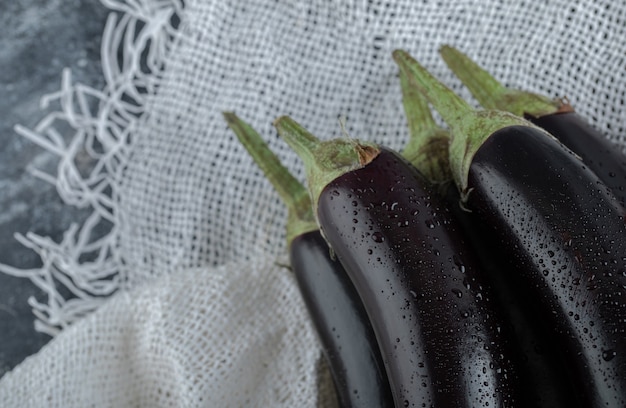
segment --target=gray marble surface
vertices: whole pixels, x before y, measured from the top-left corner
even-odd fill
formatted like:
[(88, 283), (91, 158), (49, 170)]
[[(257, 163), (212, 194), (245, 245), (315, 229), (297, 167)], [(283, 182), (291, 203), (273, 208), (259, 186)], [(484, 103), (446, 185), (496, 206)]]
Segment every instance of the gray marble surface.
[[(40, 265), (40, 259), (34, 252), (18, 243), (13, 234), (31, 231), (59, 242), (70, 223), (83, 220), (88, 213), (65, 205), (58, 196), (55, 187), (32, 176), (26, 169), (32, 167), (54, 171), (57, 164), (56, 157), (15, 133), (13, 128), (17, 123), (31, 128), (46, 115), (39, 108), (40, 97), (60, 89), (62, 68), (71, 67), (73, 81), (99, 88), (103, 85), (99, 50), (101, 37), (108, 12), (98, 0), (21, 0), (17, 1), (0, 1), (0, 221), (0, 262), (20, 268), (32, 268)], [(34, 354), (50, 340), (50, 336), (34, 331), (34, 317), (27, 301), (29, 295), (44, 301), (43, 293), (27, 279), (17, 278), (0, 273), (0, 377), (13, 368), (28, 356)]]

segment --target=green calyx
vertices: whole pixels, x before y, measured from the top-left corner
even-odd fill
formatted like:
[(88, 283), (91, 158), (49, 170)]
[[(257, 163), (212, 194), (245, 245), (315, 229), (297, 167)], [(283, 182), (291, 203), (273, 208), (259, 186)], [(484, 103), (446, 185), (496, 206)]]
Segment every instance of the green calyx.
[(447, 130), (440, 127), (433, 118), (427, 101), (418, 88), (412, 85), (405, 71), (401, 70), (399, 75), (403, 101), (403, 105), (409, 129), (409, 141), (403, 150), (401, 154), (433, 184), (440, 184), (451, 180), (452, 176), (449, 165), (448, 152), (450, 135)]
[(329, 183), (346, 173), (361, 168), (373, 160), (379, 154), (379, 149), (375, 144), (349, 139), (337, 139), (326, 141), (321, 141), (292, 119), (286, 116), (277, 119), (274, 124), (279, 134), (303, 161), (307, 176), (308, 185), (314, 209), (316, 209), (321, 192)]
[[(406, 159), (432, 184), (442, 184), (452, 180), (452, 175), (449, 163), (449, 152), (450, 138), (446, 130), (440, 128), (440, 131), (429, 134), (427, 142), (414, 142), (415, 139), (411, 139), (401, 154)], [(418, 147), (413, 145), (418, 143)]]
[(524, 117), (529, 116), (537, 118), (546, 115), (573, 111), (572, 107), (565, 101), (561, 99), (551, 99), (542, 95), (524, 91), (506, 88), (485, 70), (460, 51), (448, 45), (440, 47), (440, 55), (451, 70), (470, 91), (479, 103), (486, 109), (495, 109), (510, 112), (517, 116)]
[(452, 176), (460, 191), (463, 200), (467, 200), (468, 188), (467, 184), (469, 169), (475, 154), (487, 138), (500, 129), (511, 126), (534, 126), (527, 121), (510, 113), (493, 110), (483, 111), (476, 111), (466, 102), (433, 76), (406, 52), (401, 50), (396, 50), (393, 54), (394, 59), (412, 86), (417, 88), (439, 113), (450, 129), (450, 139), (449, 157)]
[(319, 228), (314, 218), (310, 198), (307, 190), (281, 163), (277, 156), (270, 150), (268, 146), (254, 129), (231, 112), (224, 112), (223, 116), (239, 140), (276, 190), (288, 209), (288, 216), (286, 230), (287, 246), (290, 246), (294, 238), (307, 232), (318, 230)]

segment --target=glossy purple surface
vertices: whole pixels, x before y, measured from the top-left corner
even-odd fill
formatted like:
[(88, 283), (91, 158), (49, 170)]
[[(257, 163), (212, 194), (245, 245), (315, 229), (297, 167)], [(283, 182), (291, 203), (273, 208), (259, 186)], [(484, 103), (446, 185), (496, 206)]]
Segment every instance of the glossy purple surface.
[(626, 156), (621, 152), (620, 148), (605, 137), (584, 120), (581, 116), (574, 112), (546, 115), (539, 118), (529, 118), (533, 123), (547, 131), (582, 158), (584, 162), (611, 190), (624, 207), (626, 203)]
[(383, 149), (379, 156), (366, 166), (337, 178), (324, 189), (319, 199), (318, 214), (323, 232), (350, 276), (362, 298), (380, 345), (396, 405), (402, 407), (513, 406), (518, 398), (516, 375), (509, 359), (508, 338), (493, 306), (489, 289), (484, 285), (474, 259), (467, 250), (459, 229), (446, 206), (422, 181), (421, 176), (396, 153)]
[(473, 212), (469, 212), (460, 205), (460, 196), (456, 186), (451, 182), (445, 192), (449, 206), (455, 217), (462, 224), (467, 240), (480, 263), (481, 269), (488, 277), (500, 310), (514, 334), (515, 355), (521, 386), (523, 390), (523, 400), (520, 406), (538, 408), (583, 408), (582, 402), (577, 397), (572, 379), (567, 370), (563, 370), (564, 362), (567, 357), (562, 353), (561, 346), (552, 333), (552, 327), (542, 320), (536, 318), (537, 303), (534, 298), (521, 291), (519, 282), (520, 276), (519, 267), (508, 254), (499, 250), (500, 240), (492, 231), (490, 227), (475, 217)]
[(318, 334), (333, 377), (341, 407), (355, 407), (390, 408), (394, 406), (385, 370), (376, 339), (360, 298), (348, 276), (339, 262), (331, 259), (329, 246), (318, 231), (313, 231), (295, 237), (290, 247), (290, 256), (293, 271)]
[(567, 357), (568, 366), (562, 368), (574, 373), (580, 398), (586, 406), (626, 406), (626, 226), (624, 222), (624, 211), (617, 200), (585, 164), (556, 141), (539, 131), (526, 127), (509, 127), (494, 133), (476, 153), (469, 172), (469, 186), (472, 190), (467, 205), (485, 225), (491, 226), (500, 243), (500, 248), (522, 271), (520, 290), (536, 302), (541, 311), (535, 318), (544, 320), (558, 339)]

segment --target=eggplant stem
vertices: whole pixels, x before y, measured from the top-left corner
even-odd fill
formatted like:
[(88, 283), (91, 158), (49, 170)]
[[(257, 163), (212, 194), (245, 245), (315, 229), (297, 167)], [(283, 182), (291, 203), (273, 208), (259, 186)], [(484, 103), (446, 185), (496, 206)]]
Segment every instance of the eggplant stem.
[(306, 189), (280, 162), (279, 158), (271, 151), (266, 143), (258, 133), (248, 124), (239, 118), (235, 113), (229, 112), (224, 112), (223, 115), (229, 126), (237, 136), (239, 140), (276, 190), (283, 201), (289, 206), (295, 204), (295, 198), (306, 193)]
[(412, 85), (405, 71), (401, 70), (399, 74), (403, 105), (409, 129), (409, 140), (401, 154), (432, 183), (443, 183), (452, 179), (448, 157), (449, 133), (435, 122), (428, 103), (417, 87)]
[(542, 95), (520, 90), (507, 88), (493, 77), (490, 73), (481, 67), (466, 55), (452, 46), (444, 45), (439, 51), (442, 58), (450, 69), (469, 90), (484, 109), (495, 109), (507, 111), (522, 117), (528, 115), (537, 118), (545, 115), (569, 111), (573, 111), (572, 107), (561, 99), (551, 99)]
[(313, 156), (313, 153), (321, 142), (320, 140), (291, 118), (287, 116), (283, 116), (276, 119), (273, 123), (282, 139), (300, 156), (302, 160), (306, 160), (303, 156)]
[(232, 112), (223, 112), (224, 118), (239, 140), (272, 185), (288, 208), (287, 237), (287, 243), (289, 247), (295, 237), (304, 233), (318, 229), (313, 215), (310, 198), (307, 189), (283, 166), (278, 157), (274, 154), (258, 132)]
[(498, 109), (498, 102), (508, 90), (490, 74), (479, 66), (466, 55), (449, 45), (443, 45), (439, 51), (442, 58), (450, 69), (470, 91), (483, 108), (488, 109)]
[(336, 178), (348, 172), (364, 166), (373, 160), (379, 153), (378, 147), (373, 144), (348, 138), (323, 141), (313, 135), (291, 118), (284, 116), (277, 119), (274, 124), (279, 134), (303, 161), (307, 175), (308, 184), (315, 216), (319, 197), (324, 187)]
[(400, 69), (406, 75), (407, 81), (418, 89), (440, 114), (445, 122), (449, 124), (458, 122), (460, 118), (473, 111), (473, 108), (461, 98), (455, 94), (447, 87), (439, 81), (405, 51), (396, 49), (393, 53), (393, 57)]
[(417, 88), (439, 113), (450, 128), (450, 143), (449, 154), (450, 166), (453, 178), (459, 189), (463, 200), (467, 200), (467, 182), (470, 165), (475, 154), (489, 136), (498, 130), (510, 126), (529, 126), (534, 127), (530, 122), (506, 112), (492, 110), (476, 111), (465, 101), (437, 79), (405, 51), (396, 49), (393, 53), (393, 58), (407, 77), (410, 84)]

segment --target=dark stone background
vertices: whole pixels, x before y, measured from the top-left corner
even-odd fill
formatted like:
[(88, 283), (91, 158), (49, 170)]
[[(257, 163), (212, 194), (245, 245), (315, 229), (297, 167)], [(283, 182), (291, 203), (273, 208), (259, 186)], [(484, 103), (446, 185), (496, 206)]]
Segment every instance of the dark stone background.
[[(57, 161), (55, 156), (15, 133), (13, 128), (17, 123), (32, 129), (45, 115), (39, 106), (41, 96), (60, 90), (62, 68), (69, 67), (72, 71), (72, 80), (100, 89), (104, 85), (100, 65), (100, 43), (108, 11), (98, 0), (28, 0), (0, 1), (0, 248), (0, 263), (22, 268), (32, 268), (42, 265), (37, 254), (15, 241), (14, 233), (34, 232), (58, 242), (70, 223), (83, 221), (88, 212), (67, 206), (62, 202), (53, 186), (32, 176), (26, 169), (32, 166), (37, 168), (55, 172)], [(45, 301), (43, 293), (27, 279), (17, 278), (0, 273), (0, 377), (47, 343), (51, 337), (34, 331), (34, 317), (27, 300), (30, 295)]]

